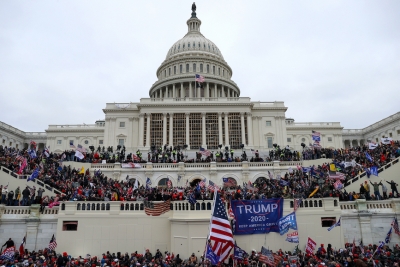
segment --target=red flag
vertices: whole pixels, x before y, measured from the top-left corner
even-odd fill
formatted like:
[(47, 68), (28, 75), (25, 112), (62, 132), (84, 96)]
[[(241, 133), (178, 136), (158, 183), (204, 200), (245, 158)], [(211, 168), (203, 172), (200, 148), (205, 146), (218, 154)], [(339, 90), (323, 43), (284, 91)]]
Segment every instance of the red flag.
[(23, 256), (25, 251), (24, 248), (24, 246), (26, 242), (26, 235), (25, 235), (19, 248), (19, 252), (21, 256)]
[(306, 248), (306, 252), (310, 254), (313, 254), (316, 246), (316, 242), (310, 238), (309, 237), (307, 243)]

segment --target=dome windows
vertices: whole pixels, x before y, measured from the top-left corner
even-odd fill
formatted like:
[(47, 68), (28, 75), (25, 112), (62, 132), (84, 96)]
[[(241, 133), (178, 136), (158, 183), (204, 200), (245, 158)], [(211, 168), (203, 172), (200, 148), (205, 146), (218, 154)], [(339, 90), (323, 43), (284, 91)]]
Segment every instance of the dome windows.
[(207, 73), (210, 73), (210, 69), (208, 63), (207, 66)]
[(189, 64), (186, 64), (186, 73), (190, 72), (189, 71)]
[(203, 64), (201, 62), (200, 67), (200, 72), (203, 72)]
[(171, 76), (171, 68), (169, 68), (168, 71), (168, 76)]
[(221, 74), (221, 70), (222, 69), (218, 68), (218, 73), (219, 77)]
[(183, 44), (183, 51), (185, 48), (185, 44)]
[(225, 77), (225, 70), (223, 68), (222, 76)]
[(176, 66), (174, 66), (174, 76), (176, 73)]
[(180, 74), (184, 73), (183, 72), (183, 65), (181, 63), (180, 68)]
[(216, 74), (215, 70), (215, 66), (213, 66), (213, 69), (212, 74)]
[(190, 43), (188, 43), (188, 50), (190, 47)]
[(178, 52), (180, 49), (180, 45), (178, 45)]
[(196, 70), (196, 63), (193, 63), (193, 72), (196, 72), (197, 68)]

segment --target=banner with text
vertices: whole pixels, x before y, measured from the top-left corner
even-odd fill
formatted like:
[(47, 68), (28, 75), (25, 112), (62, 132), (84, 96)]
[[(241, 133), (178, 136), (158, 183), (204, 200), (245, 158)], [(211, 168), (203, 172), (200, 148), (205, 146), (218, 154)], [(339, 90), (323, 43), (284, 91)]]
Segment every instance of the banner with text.
[(279, 232), (278, 220), (282, 218), (283, 210), (283, 197), (278, 199), (272, 199), (250, 200), (238, 200), (232, 201), (232, 210), (235, 216), (236, 221), (234, 222), (233, 229), (234, 235), (262, 234), (272, 232)]

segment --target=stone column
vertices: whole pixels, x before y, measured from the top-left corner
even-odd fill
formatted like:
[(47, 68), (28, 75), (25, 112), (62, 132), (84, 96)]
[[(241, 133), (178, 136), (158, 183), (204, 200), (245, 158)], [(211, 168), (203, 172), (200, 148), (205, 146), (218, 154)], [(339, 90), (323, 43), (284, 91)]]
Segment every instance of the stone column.
[(174, 98), (176, 98), (176, 93), (175, 84), (173, 84), (173, 88), (172, 91), (173, 89), (172, 96)]
[(202, 118), (202, 146), (203, 148), (207, 148), (206, 145), (206, 114), (204, 111), (202, 114), (201, 112)]
[(163, 142), (162, 146), (165, 146), (163, 145), (167, 144), (167, 113), (163, 113)]
[(209, 90), (209, 83), (207, 82), (206, 90), (204, 96), (204, 97), (209, 98), (210, 97)]
[(189, 98), (193, 98), (192, 86), (192, 82), (189, 82)]
[(214, 97), (217, 98), (218, 97), (218, 93), (217, 84), (214, 84)]
[(147, 113), (146, 115), (147, 119), (146, 132), (146, 148), (150, 148), (150, 130), (151, 118), (151, 114)]
[(246, 113), (242, 112), (240, 113), (241, 123), (241, 130), (242, 140), (242, 144), (246, 145), (244, 144), (246, 144), (245, 133), (244, 115)]
[(221, 97), (226, 97), (224, 89), (224, 86), (221, 86)]
[(251, 147), (253, 146), (253, 130), (252, 119), (252, 115), (251, 113), (247, 113), (247, 123), (248, 139), (248, 143), (247, 145)]
[(222, 112), (218, 112), (218, 123), (219, 139), (219, 144), (223, 145), (223, 143), (222, 136), (223, 138), (222, 129)]
[(190, 113), (185, 113), (186, 121), (186, 145), (188, 145), (188, 149), (190, 149), (190, 145), (189, 132), (190, 127), (189, 123), (189, 119)]
[(228, 117), (229, 113), (227, 112), (224, 113), (225, 117), (225, 146), (228, 146), (229, 148), (229, 132), (228, 121)]
[(185, 96), (183, 87), (183, 83), (180, 83), (181, 87), (180, 85), (180, 92), (179, 96), (180, 98), (184, 98)]
[(169, 113), (170, 119), (169, 127), (170, 125), (169, 132), (169, 145), (171, 146), (175, 145), (173, 143), (173, 119), (174, 113)]

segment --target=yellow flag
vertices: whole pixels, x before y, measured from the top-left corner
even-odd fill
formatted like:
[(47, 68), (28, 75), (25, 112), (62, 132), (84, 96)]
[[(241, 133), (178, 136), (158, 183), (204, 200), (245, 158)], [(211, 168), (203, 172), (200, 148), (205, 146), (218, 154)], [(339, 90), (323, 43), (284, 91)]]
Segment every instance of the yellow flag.
[(318, 191), (319, 187), (318, 185), (315, 190), (309, 195), (309, 199), (311, 197)]
[(78, 174), (85, 174), (85, 170), (83, 166)]
[(330, 164), (330, 171), (336, 171), (336, 167), (335, 164), (331, 163), (333, 164)]

